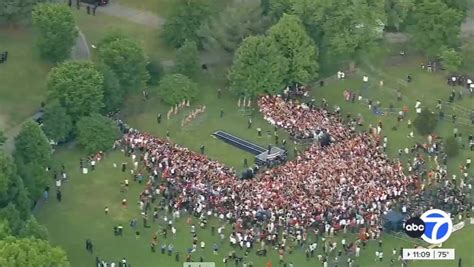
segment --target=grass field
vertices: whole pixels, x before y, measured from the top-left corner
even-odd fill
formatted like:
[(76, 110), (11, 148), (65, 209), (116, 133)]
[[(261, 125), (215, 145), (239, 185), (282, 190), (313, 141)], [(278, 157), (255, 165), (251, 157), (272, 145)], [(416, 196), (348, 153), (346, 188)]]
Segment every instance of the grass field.
[(159, 36), (160, 32), (153, 28), (146, 27), (118, 18), (102, 14), (95, 16), (87, 15), (84, 10), (74, 10), (75, 18), (78, 26), (84, 34), (89, 45), (97, 44), (106, 34), (115, 31), (119, 31), (124, 33), (138, 41), (143, 47), (147, 55), (152, 58), (156, 57), (162, 60), (174, 59), (174, 50), (166, 47), (161, 42)]
[[(70, 174), (70, 181), (63, 186), (63, 199), (60, 204), (52, 197), (40, 207), (37, 216), (40, 222), (48, 226), (52, 242), (65, 248), (73, 266), (90, 266), (94, 263), (95, 257), (87, 253), (84, 248), (84, 240), (89, 237), (95, 245), (95, 255), (107, 260), (118, 260), (125, 256), (133, 266), (147, 267), (156, 266), (178, 267), (183, 265), (174, 261), (174, 255), (170, 257), (162, 254), (158, 251), (154, 255), (150, 250), (149, 244), (153, 233), (164, 227), (164, 222), (156, 223), (147, 229), (143, 228), (139, 219), (140, 238), (136, 238), (135, 234), (128, 226), (128, 222), (133, 218), (139, 218), (139, 209), (135, 202), (143, 186), (132, 182), (129, 191), (125, 193), (120, 193), (120, 182), (127, 176), (118, 169), (112, 167), (113, 163), (119, 163), (127, 159), (119, 152), (109, 153), (99, 165), (96, 170), (87, 175), (79, 174), (79, 157), (84, 156), (78, 151), (74, 149), (60, 151), (55, 155), (59, 162), (64, 162)], [(388, 266), (392, 249), (402, 247), (411, 248), (415, 244), (408, 240), (401, 240), (390, 235), (385, 235), (383, 239), (383, 249), (386, 256), (383, 263), (375, 262), (376, 241), (372, 241), (362, 253), (357, 262), (362, 267)], [(454, 234), (442, 247), (447, 248), (456, 248), (456, 256), (462, 258), (465, 266), (474, 266), (474, 260), (471, 249), (474, 244), (474, 229), (472, 225)], [(207, 247), (204, 251), (200, 250), (193, 254), (193, 259), (198, 261), (201, 256), (207, 261), (215, 261), (219, 267), (223, 266), (222, 259), (231, 249), (226, 242), (221, 246), (217, 236), (212, 236), (209, 228), (197, 231), (199, 238), (205, 240)], [(159, 245), (173, 243), (176, 251), (180, 252), (181, 260), (185, 257), (186, 251), (191, 245), (190, 227), (185, 222), (187, 216), (183, 215), (182, 219), (176, 223), (177, 227), (177, 234), (176, 239), (169, 234), (167, 239), (159, 235)], [(284, 256), (286, 261), (291, 261), (297, 266), (321, 266), (316, 259), (306, 260), (303, 252), (298, 249), (291, 255)], [(271, 249), (269, 258), (256, 257), (254, 250), (245, 261), (253, 261), (256, 266), (265, 266), (267, 261), (271, 260), (274, 266), (278, 266), (276, 251)], [(433, 266), (454, 267), (458, 264), (452, 260), (444, 262), (418, 262), (408, 266), (429, 267)], [(112, 227), (119, 224), (124, 225), (126, 234), (122, 237), (114, 237)], [(218, 256), (212, 255), (211, 247), (215, 241), (220, 245), (220, 252)], [(120, 203), (122, 198), (128, 198), (129, 208), (122, 208)], [(210, 225), (221, 226), (217, 219), (212, 219)], [(108, 216), (104, 214), (104, 206), (109, 206), (110, 212)], [(354, 239), (353, 234), (348, 234), (346, 238), (350, 241)], [(237, 255), (242, 256), (243, 252), (237, 250)], [(322, 253), (319, 246), (317, 254)], [(334, 240), (341, 238), (341, 234)], [(226, 230), (229, 234), (229, 225)], [(194, 222), (198, 224), (195, 218)]]
[(4, 28), (0, 27), (0, 51), (9, 51), (8, 61), (0, 65), (0, 129), (7, 130), (16, 125), (34, 113), (40, 107), (40, 103), (44, 100), (46, 94), (45, 85), (46, 76), (50, 66), (41, 62), (37, 53), (32, 32), (28, 29), (22, 28)]
[[(71, 173), (71, 180), (63, 190), (63, 203), (58, 203), (53, 198), (38, 210), (38, 219), (49, 227), (52, 242), (65, 247), (74, 266), (88, 266), (93, 263), (95, 257), (87, 254), (84, 248), (84, 240), (90, 237), (95, 243), (97, 255), (108, 260), (117, 260), (123, 256), (127, 257), (133, 266), (183, 266), (174, 261), (174, 257), (163, 255), (158, 251), (155, 255), (150, 251), (149, 244), (153, 232), (163, 227), (162, 221), (147, 229), (139, 227), (141, 234), (138, 240), (128, 226), (124, 237), (115, 237), (112, 232), (113, 226), (120, 224), (127, 225), (131, 218), (138, 218), (139, 210), (135, 202), (143, 186), (134, 183), (128, 193), (120, 193), (120, 182), (125, 178), (123, 173), (112, 167), (113, 163), (127, 160), (118, 151), (108, 155), (95, 172), (88, 175), (78, 174), (79, 157), (85, 157), (76, 149), (59, 151), (56, 156), (60, 162), (64, 162)], [(144, 103), (140, 96), (131, 97), (128, 101), (124, 113), (127, 121), (133, 127), (164, 137), (166, 131), (170, 131), (172, 141), (198, 152), (200, 143), (206, 145), (206, 155), (241, 170), (244, 157), (250, 160), (252, 156), (227, 145), (210, 136), (213, 131), (222, 129), (265, 146), (274, 139), (266, 136), (266, 130), (273, 130), (255, 109), (252, 116), (254, 122), (251, 130), (247, 129), (248, 116), (239, 110), (236, 97), (224, 89), (221, 99), (217, 99), (217, 88), (224, 88), (224, 81), (215, 78), (215, 74), (202, 73), (199, 77), (200, 94), (190, 107), (173, 116), (168, 122), (165, 118), (161, 124), (157, 124), (156, 117), (159, 112), (165, 117), (169, 108), (152, 91), (151, 98)], [(424, 106), (431, 106), (439, 98), (445, 99), (451, 88), (445, 86), (443, 77), (440, 73), (432, 74), (420, 71), (414, 61), (404, 61), (385, 68), (378, 66), (378, 72), (368, 73), (372, 83), (367, 93), (374, 101), (379, 100), (385, 108), (394, 96), (392, 89), (409, 72), (414, 76), (414, 82), (402, 88), (405, 98), (396, 106), (407, 104), (412, 111), (416, 98), (420, 97)], [(323, 88), (315, 87), (311, 93), (319, 100), (324, 96), (331, 105), (339, 104), (344, 112), (359, 113), (363, 114), (367, 124), (383, 120), (385, 127), (384, 132), (389, 136), (389, 153), (393, 156), (401, 145), (406, 146), (415, 141), (407, 139), (409, 130), (404, 125), (396, 131), (389, 130), (396, 121), (391, 115), (381, 117), (373, 115), (363, 103), (345, 103), (342, 99), (342, 91), (349, 88), (356, 90), (362, 86), (361, 72), (343, 81), (333, 81)], [(364, 251), (357, 262), (362, 267), (388, 266), (392, 248), (413, 247), (414, 243), (406, 238), (401, 239), (391, 235), (385, 235), (383, 249), (386, 256), (382, 263), (375, 262), (375, 251), (377, 247), (374, 240)], [(472, 225), (454, 234), (442, 247), (446, 248), (456, 248), (456, 258), (462, 258), (463, 266), (474, 267), (474, 257), (471, 251), (473, 246), (474, 230)], [(205, 260), (217, 262), (217, 266), (223, 266), (222, 259), (231, 249), (225, 241), (218, 256), (212, 255), (211, 246), (218, 238), (211, 235), (208, 229), (198, 231), (199, 238), (205, 240), (208, 249), (193, 253), (193, 259), (198, 260), (202, 255)], [(178, 233), (176, 238), (167, 238), (159, 237), (159, 245), (173, 243), (175, 250), (180, 252), (181, 260), (185, 257), (186, 249), (191, 246), (191, 235), (183, 217), (177, 224)], [(287, 262), (292, 262), (297, 266), (321, 266), (316, 259), (306, 260), (303, 252), (298, 249), (293, 254), (284, 256)], [(181, 118), (196, 105), (207, 105), (206, 112), (184, 128), (180, 127)], [(278, 266), (276, 251), (272, 250), (268, 258), (257, 257), (254, 250), (245, 261), (253, 261), (256, 266), (264, 266), (269, 259), (274, 266)], [(457, 261), (434, 262), (411, 262), (409, 266), (429, 267), (433, 266), (452, 267), (457, 266)], [(453, 126), (450, 122), (441, 122), (436, 130), (441, 136), (451, 135)], [(472, 155), (467, 150), (463, 150), (461, 155), (450, 161), (450, 169), (456, 173), (456, 166), (465, 160), (465, 156)], [(466, 108), (472, 106), (472, 99), (465, 98), (455, 103)], [(124, 196), (129, 200), (130, 206), (126, 209), (121, 208), (120, 201)], [(378, 80), (381, 76), (385, 77), (385, 86), (378, 88)], [(472, 127), (459, 125), (460, 132), (472, 131)], [(259, 138), (256, 133), (257, 126), (263, 128), (264, 136)], [(107, 217), (103, 212), (105, 206), (109, 207), (111, 211)], [(288, 137), (279, 130), (280, 140)], [(210, 224), (221, 225), (215, 218)], [(220, 109), (224, 109), (224, 117), (220, 118)], [(347, 239), (354, 239), (353, 234), (348, 234)], [(422, 140), (422, 137), (415, 135), (415, 140)], [(413, 120), (413, 110), (409, 115)], [(237, 250), (238, 256), (244, 253)]]
[[(407, 118), (413, 122), (416, 116), (414, 108), (417, 99), (421, 100), (423, 108), (428, 108), (437, 114), (436, 105), (438, 99), (442, 100), (445, 114), (445, 119), (439, 123), (435, 131), (438, 136), (445, 138), (452, 135), (455, 127), (463, 134), (463, 142), (466, 148), (460, 150), (460, 154), (456, 157), (448, 160), (449, 171), (458, 175), (460, 164), (464, 164), (467, 157), (474, 155), (467, 147), (467, 135), (474, 133), (474, 128), (469, 119), (469, 115), (474, 104), (474, 97), (470, 98), (465, 88), (447, 86), (444, 73), (429, 73), (419, 67), (420, 58), (413, 59), (404, 59), (395, 64), (385, 62), (381, 62), (371, 68), (366, 66), (360, 71), (347, 79), (331, 83), (327, 86), (313, 89), (313, 97), (318, 100), (322, 98), (327, 99), (329, 104), (341, 106), (343, 113), (350, 113), (354, 116), (361, 113), (366, 121), (366, 128), (369, 124), (376, 125), (379, 121), (383, 121), (384, 129), (382, 134), (388, 136), (388, 154), (393, 157), (397, 157), (398, 149), (414, 145), (416, 141), (422, 143), (427, 142), (425, 137), (419, 136), (414, 128), (409, 129), (407, 125)], [(357, 101), (353, 104), (343, 100), (343, 93), (345, 89), (357, 92), (362, 91), (365, 99), (371, 99), (374, 104), (378, 100), (387, 115), (381, 116), (374, 115), (369, 109), (366, 101)], [(396, 131), (391, 130), (393, 126), (397, 125), (396, 114), (405, 104), (409, 109), (408, 116), (400, 125)], [(448, 96), (452, 89), (465, 92), (462, 100), (457, 99), (451, 104), (447, 103)], [(363, 85), (362, 74), (367, 74), (369, 78), (369, 86), (367, 90), (362, 90)], [(396, 100), (396, 89), (401, 89), (403, 96), (402, 102)], [(412, 83), (405, 83), (407, 74), (412, 74), (413, 79)], [(451, 122), (451, 114), (457, 114), (457, 119), (456, 125)], [(394, 105), (394, 113), (389, 114), (389, 104)], [(410, 131), (414, 131), (416, 138), (408, 138)], [(383, 86), (378, 85), (380, 80), (385, 81)], [(472, 167), (470, 174), (474, 174)]]
[(144, 0), (140, 1), (132, 0), (118, 0), (117, 3), (127, 6), (133, 7), (139, 9), (150, 11), (154, 13), (159, 14), (162, 16), (166, 16), (171, 6), (172, 6), (173, 0)]

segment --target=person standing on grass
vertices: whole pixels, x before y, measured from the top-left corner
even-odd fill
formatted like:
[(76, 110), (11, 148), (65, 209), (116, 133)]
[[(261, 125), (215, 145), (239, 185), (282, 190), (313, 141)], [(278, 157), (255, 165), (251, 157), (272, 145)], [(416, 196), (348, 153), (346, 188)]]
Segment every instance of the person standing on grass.
[(161, 123), (162, 115), (160, 112), (157, 117), (157, 123), (160, 124)]

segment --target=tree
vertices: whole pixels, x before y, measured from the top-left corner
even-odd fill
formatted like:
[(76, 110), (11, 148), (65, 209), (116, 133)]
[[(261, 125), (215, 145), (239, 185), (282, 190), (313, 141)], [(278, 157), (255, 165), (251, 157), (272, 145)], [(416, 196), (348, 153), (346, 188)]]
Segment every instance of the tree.
[(99, 60), (110, 68), (116, 75), (119, 80), (120, 84), (127, 93), (135, 90), (140, 90), (144, 88), (149, 78), (148, 72), (146, 71), (147, 59), (142, 47), (134, 40), (120, 33), (114, 33), (110, 34), (100, 41), (97, 48)]
[(452, 136), (449, 137), (445, 139), (444, 149), (446, 153), (449, 157), (454, 157), (458, 155), (459, 153), (459, 145), (455, 138)]
[(150, 77), (150, 79), (148, 81), (148, 85), (157, 85), (159, 82), (164, 73), (164, 69), (162, 65), (159, 60), (155, 58), (156, 59), (151, 59), (148, 63), (146, 67), (148, 73)]
[(11, 236), (11, 230), (10, 228), (7, 220), (2, 219), (1, 221), (0, 219), (0, 240), (4, 239), (9, 236)]
[[(42, 191), (48, 184), (47, 174), (45, 169), (51, 162), (52, 150), (48, 140), (39, 126), (36, 122), (30, 121), (23, 125), (23, 127), (15, 140), (15, 148), (14, 157), (20, 174), (29, 193), (32, 198), (36, 198), (40, 196)], [(11, 223), (10, 226), (14, 227)]]
[(460, 54), (452, 48), (448, 48), (444, 47), (441, 51), (439, 55), (439, 57), (441, 60), (442, 65), (448, 72), (452, 73), (457, 71), (462, 64), (462, 58)]
[[(13, 203), (9, 203), (6, 207), (0, 209), (0, 219), (8, 222), (8, 225), (11, 230), (11, 233), (15, 235), (19, 233), (24, 224), (23, 220), (21, 219), (20, 212), (18, 211)], [(2, 266), (1, 263), (0, 266)], [(1, 255), (0, 258), (1, 260)]]
[(437, 119), (435, 114), (428, 109), (426, 108), (422, 110), (420, 114), (418, 114), (414, 121), (414, 125), (415, 127), (421, 135), (427, 135), (433, 133), (433, 132), (437, 125)]
[(414, 44), (419, 50), (424, 52), (428, 56), (432, 57), (437, 56), (440, 52), (442, 47), (456, 47), (459, 43), (460, 27), (462, 20), (462, 14), (457, 10), (450, 8), (440, 0), (423, 0), (416, 8), (413, 15), (415, 23), (410, 27), (411, 34)]
[(183, 45), (183, 46), (178, 49), (176, 55), (175, 72), (183, 74), (189, 77), (191, 77), (195, 75), (198, 69), (198, 49), (196, 43), (193, 41), (186, 40)]
[(5, 207), (13, 199), (16, 192), (13, 190), (15, 185), (16, 169), (13, 162), (10, 158), (5, 155), (3, 151), (0, 151), (0, 208)]
[(33, 24), (39, 33), (37, 42), (41, 55), (45, 58), (55, 62), (59, 62), (69, 57), (73, 46), (78, 35), (73, 15), (71, 9), (65, 5), (55, 4), (37, 4), (32, 12)]
[(199, 44), (199, 37), (197, 33), (198, 29), (210, 18), (213, 13), (212, 6), (209, 0), (179, 0), (174, 4), (173, 4), (169, 15), (164, 25), (162, 37), (167, 44), (171, 46), (178, 47), (182, 46), (186, 40), (194, 41)]
[(0, 266), (39, 266), (62, 267), (66, 267), (70, 265), (65, 252), (60, 247), (53, 247), (46, 241), (33, 238), (25, 238), (19, 239), (10, 236), (0, 241)]
[(184, 99), (189, 100), (193, 100), (197, 95), (197, 84), (190, 79), (186, 76), (182, 74), (176, 73), (178, 74), (169, 74), (164, 76), (161, 80), (159, 84), (158, 92), (164, 102), (170, 105), (174, 105), (179, 103), (183, 101)]
[(36, 163), (45, 168), (51, 161), (52, 154), (52, 150), (47, 138), (37, 123), (33, 121), (30, 121), (24, 124), (19, 134), (15, 139), (15, 148), (14, 157), (16, 161), (19, 168), (27, 164)]
[(103, 88), (103, 99), (104, 105), (103, 109), (106, 113), (115, 111), (119, 110), (122, 106), (125, 100), (126, 92), (125, 87), (121, 86), (119, 80), (117, 76), (110, 67), (104, 64), (101, 64), (97, 67), (104, 79)]
[(291, 14), (295, 14), (299, 17), (306, 29), (306, 30), (315, 42), (319, 42), (322, 40), (324, 32), (323, 26), (324, 22), (328, 19), (326, 12), (331, 9), (332, 0), (290, 0), (292, 5), (291, 10)]
[(246, 37), (253, 35), (263, 34), (267, 29), (270, 23), (269, 19), (266, 17), (262, 17), (262, 12), (260, 8), (253, 3), (248, 3), (237, 6), (230, 6), (211, 19), (206, 23), (202, 25), (198, 32), (199, 35), (202, 40), (203, 48), (209, 51), (217, 51), (226, 53), (232, 55)]
[(290, 13), (292, 8), (292, 1), (290, 0), (269, 0), (269, 6), (268, 15), (274, 22), (279, 21), (282, 16), (286, 13)]
[(71, 132), (72, 128), (72, 122), (71, 117), (67, 114), (67, 110), (57, 101), (53, 101), (47, 104), (44, 112), (43, 119), (43, 126), (42, 128), (45, 134), (48, 138), (57, 142), (61, 142), (66, 140), (69, 136)]
[(77, 124), (77, 128), (78, 134), (77, 138), (78, 144), (84, 148), (87, 153), (95, 153), (99, 151), (105, 151), (110, 149), (115, 141), (119, 136), (119, 131), (114, 121), (108, 118), (98, 114), (92, 114), (92, 115), (81, 118)]
[(33, 238), (45, 240), (48, 240), (49, 233), (46, 227), (38, 223), (34, 216), (31, 216), (26, 222), (24, 226), (20, 231), (19, 236), (23, 237), (24, 238)]
[[(384, 25), (386, 18), (383, 1), (361, 0), (362, 1), (342, 0), (340, 1), (329, 1), (325, 2), (324, 9), (317, 14), (323, 12), (324, 16), (321, 20), (321, 26), (323, 30), (322, 46), (333, 56), (343, 56), (351, 58), (353, 60), (363, 53), (368, 53), (375, 44), (378, 39), (382, 37)], [(352, 68), (355, 62), (351, 62)]]
[(318, 50), (313, 41), (307, 34), (303, 25), (297, 16), (284, 14), (280, 21), (269, 29), (268, 36), (273, 39), (279, 49), (281, 54), (285, 57), (288, 63), (288, 68), (285, 77), (286, 84), (302, 83), (306, 83), (318, 77), (317, 72), (319, 68), (318, 61), (317, 63)]
[(471, 71), (473, 71), (474, 69), (474, 57), (471, 55), (474, 55), (474, 40), (472, 40), (470, 41), (464, 42), (461, 52), (462, 56), (463, 68), (464, 69)]
[(269, 14), (270, 10), (270, 0), (261, 0), (260, 2), (261, 14), (265, 16), (267, 16)]
[(0, 132), (0, 147), (5, 143), (6, 139), (6, 138), (3, 131), (1, 129)]
[(469, 5), (468, 0), (443, 0), (444, 3), (450, 8), (455, 9), (460, 12), (461, 12), (463, 20), (467, 15), (467, 11), (469, 10)]
[(60, 105), (66, 109), (67, 113), (72, 118), (73, 122), (77, 121), (81, 116), (86, 116), (90, 114), (99, 112), (103, 106), (103, 89), (104, 77), (96, 68), (92, 62), (73, 61), (64, 63), (52, 69), (49, 74), (47, 82), (48, 94), (49, 100), (55, 100), (59, 101)]
[(415, 5), (415, 0), (385, 0), (385, 11), (387, 15), (387, 26), (394, 29), (398, 31), (410, 12), (411, 12)]
[(288, 63), (279, 50), (272, 38), (261, 36), (250, 36), (245, 39), (242, 44), (236, 52), (234, 58), (233, 63), (228, 76), (230, 87), (235, 93), (251, 96), (264, 92), (273, 93), (277, 92), (282, 89), (288, 68)]
[(16, 167), (12, 159), (0, 151), (0, 209), (5, 207), (9, 204), (14, 204), (19, 212), (20, 214), (20, 218), (25, 219), (30, 215), (30, 209), (31, 205), (27, 190), (24, 187), (22, 179), (18, 176), (17, 172)]
[(29, 21), (31, 17), (31, 13), (33, 8), (36, 4), (41, 2), (45, 2), (45, 0), (2, 0), (0, 3), (0, 24), (4, 23), (11, 24), (20, 22)]

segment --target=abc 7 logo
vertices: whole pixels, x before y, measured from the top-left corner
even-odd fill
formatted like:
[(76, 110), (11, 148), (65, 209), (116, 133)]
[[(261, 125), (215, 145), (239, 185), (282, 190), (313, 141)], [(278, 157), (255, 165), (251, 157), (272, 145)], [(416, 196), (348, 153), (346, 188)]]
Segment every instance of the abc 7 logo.
[(419, 217), (414, 217), (409, 219), (405, 224), (404, 228), (407, 235), (413, 238), (421, 238), (425, 241), (431, 244), (439, 244), (447, 240), (451, 234), (453, 227), (452, 222), (449, 215), (445, 212), (440, 210), (434, 209), (435, 210), (430, 210), (424, 213)]

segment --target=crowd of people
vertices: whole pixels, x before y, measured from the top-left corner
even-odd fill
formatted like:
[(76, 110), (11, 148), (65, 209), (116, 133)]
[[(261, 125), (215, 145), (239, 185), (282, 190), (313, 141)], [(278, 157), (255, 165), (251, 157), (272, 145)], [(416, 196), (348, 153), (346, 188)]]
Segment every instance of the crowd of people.
[(195, 109), (188, 114), (181, 122), (181, 127), (182, 127), (188, 124), (194, 120), (200, 114), (205, 112), (206, 106), (204, 105)]
[(331, 137), (333, 141), (341, 141), (347, 139), (351, 136), (351, 130), (343, 124), (342, 120), (338, 117), (330, 115), (327, 109), (314, 107), (303, 103), (299, 104), (297, 100), (291, 100), (285, 101), (281, 96), (264, 96), (259, 99), (258, 102), (259, 107), (264, 119), (273, 125), (286, 129), (294, 139), (304, 139), (315, 138), (322, 133), (328, 133)]
[(156, 183), (157, 179), (150, 179), (141, 197), (143, 212), (147, 212), (146, 207), (159, 195), (163, 195), (167, 199), (169, 207), (175, 210), (185, 209), (197, 215), (212, 214), (234, 223), (239, 223), (245, 231), (241, 232), (242, 239), (235, 238), (236, 242), (248, 242), (251, 247), (256, 236), (252, 231), (254, 225), (261, 225), (269, 236), (281, 229), (289, 229), (300, 232), (301, 237), (310, 226), (321, 227), (327, 231), (340, 229), (356, 224), (372, 226), (376, 228), (383, 213), (389, 210), (394, 204), (396, 199), (406, 197), (408, 190), (417, 190), (415, 177), (405, 175), (399, 162), (391, 162), (386, 158), (379, 140), (367, 133), (357, 134), (351, 131), (338, 119), (322, 109), (305, 107), (292, 101), (286, 102), (279, 97), (265, 96), (258, 101), (266, 119), (276, 125), (287, 129), (296, 136), (305, 136), (318, 130), (329, 132), (337, 143), (324, 149), (315, 143), (295, 160), (278, 167), (261, 173), (253, 180), (239, 180), (234, 171), (218, 162), (179, 146), (133, 129), (128, 130), (121, 142), (129, 155), (139, 155), (154, 178), (161, 176), (163, 183)]

